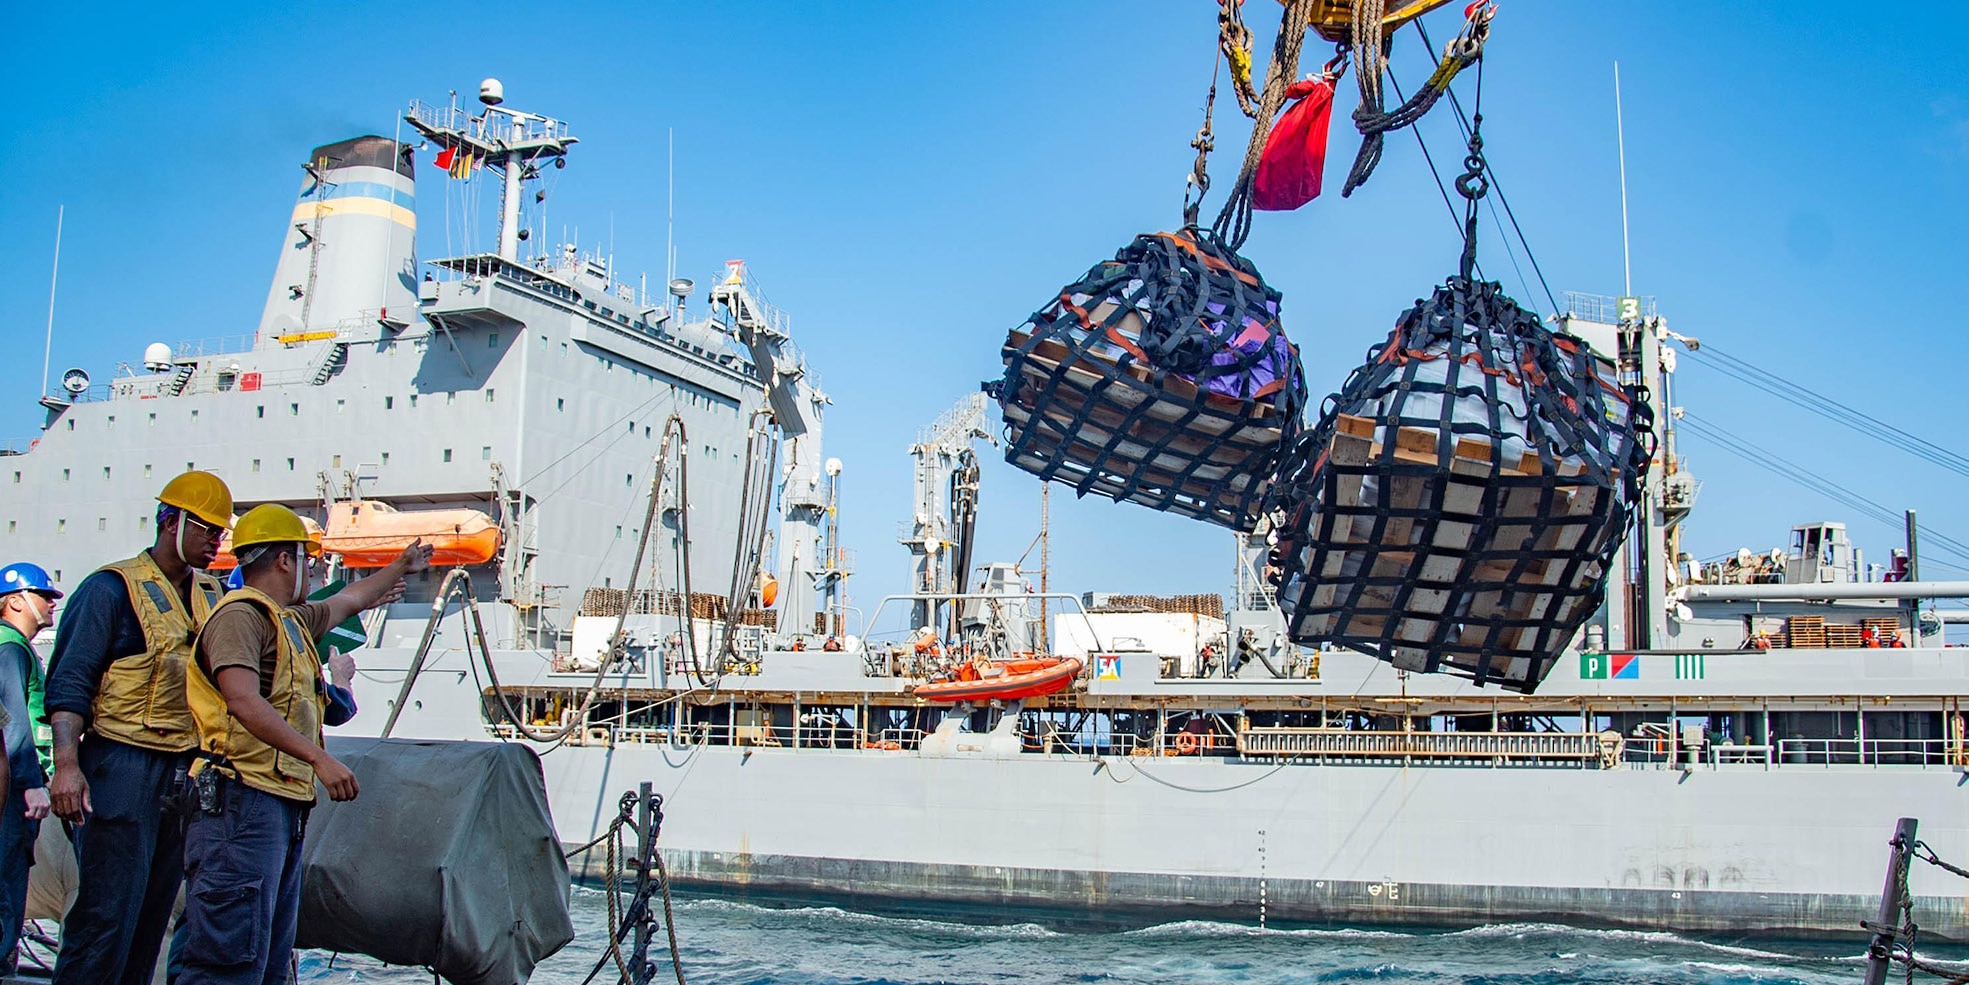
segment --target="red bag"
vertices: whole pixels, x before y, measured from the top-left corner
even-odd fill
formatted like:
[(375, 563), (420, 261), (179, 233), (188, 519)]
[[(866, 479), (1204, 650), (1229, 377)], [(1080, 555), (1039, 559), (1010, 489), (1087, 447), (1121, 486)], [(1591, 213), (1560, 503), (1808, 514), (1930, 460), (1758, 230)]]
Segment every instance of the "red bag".
[(1288, 211), (1301, 206), (1320, 195), (1334, 90), (1331, 77), (1321, 76), (1294, 83), (1286, 92), (1288, 99), (1296, 100), (1281, 115), (1268, 137), (1253, 179), (1252, 207), (1257, 210)]

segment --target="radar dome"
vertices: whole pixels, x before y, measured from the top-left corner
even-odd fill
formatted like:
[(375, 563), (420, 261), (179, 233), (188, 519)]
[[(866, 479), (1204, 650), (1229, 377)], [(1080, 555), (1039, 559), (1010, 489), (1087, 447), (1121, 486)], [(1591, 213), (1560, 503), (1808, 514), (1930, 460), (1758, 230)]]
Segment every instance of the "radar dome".
[(170, 346), (162, 342), (153, 342), (145, 348), (143, 358), (143, 364), (146, 369), (154, 372), (167, 370), (171, 367), (173, 354)]
[(479, 98), (482, 103), (488, 106), (495, 106), (503, 103), (503, 85), (497, 78), (487, 78), (481, 82)]

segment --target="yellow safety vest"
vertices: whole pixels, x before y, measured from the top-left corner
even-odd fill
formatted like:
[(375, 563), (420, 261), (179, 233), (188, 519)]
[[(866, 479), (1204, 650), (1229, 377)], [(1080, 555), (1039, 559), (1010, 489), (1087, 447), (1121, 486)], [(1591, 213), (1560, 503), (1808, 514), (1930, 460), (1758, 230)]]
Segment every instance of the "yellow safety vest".
[(134, 746), (168, 752), (184, 752), (196, 747), (196, 737), (185, 694), (186, 666), (191, 657), (194, 638), (221, 598), (221, 587), (215, 579), (194, 570), (189, 612), (178, 597), (175, 589), (147, 552), (104, 567), (124, 578), (133, 610), (145, 634), (146, 651), (114, 660), (107, 666), (92, 705), (92, 732)]
[[(210, 672), (200, 663), (187, 677), (186, 688), (191, 712), (196, 721), (201, 760), (232, 770), (246, 786), (280, 797), (311, 802), (315, 799), (315, 773), (311, 766), (252, 735), (231, 713)], [(244, 604), (259, 609), (276, 627), (277, 661), (266, 699), (294, 730), (320, 747), (327, 694), (322, 682), (319, 654), (299, 616), (262, 592), (248, 587), (229, 592), (219, 605)], [(206, 768), (203, 763), (194, 765), (195, 772)]]

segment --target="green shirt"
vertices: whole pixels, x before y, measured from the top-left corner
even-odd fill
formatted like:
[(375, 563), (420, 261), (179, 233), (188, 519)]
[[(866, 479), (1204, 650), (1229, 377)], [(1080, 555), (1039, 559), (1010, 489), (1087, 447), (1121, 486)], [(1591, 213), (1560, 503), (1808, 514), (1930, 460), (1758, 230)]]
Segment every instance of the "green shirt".
[(26, 701), (36, 752), (46, 776), (52, 777), (53, 772), (51, 727), (46, 719), (44, 704), (46, 690), (44, 673), (38, 654), (28, 640), (10, 624), (0, 622), (0, 644), (11, 642), (20, 644), (28, 654), (28, 678), (26, 684)]

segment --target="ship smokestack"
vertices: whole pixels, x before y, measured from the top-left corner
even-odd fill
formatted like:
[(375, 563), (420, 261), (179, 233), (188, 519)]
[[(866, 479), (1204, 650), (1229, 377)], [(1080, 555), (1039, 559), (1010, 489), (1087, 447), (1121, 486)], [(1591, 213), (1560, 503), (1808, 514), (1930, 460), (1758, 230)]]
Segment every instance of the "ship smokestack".
[(409, 147), (381, 136), (363, 136), (314, 148), (305, 165), (306, 171), (287, 229), (259, 330), (260, 339), (288, 339), (338, 330), (344, 342), (379, 338), (387, 325), (408, 324), (416, 305), (414, 166)]

